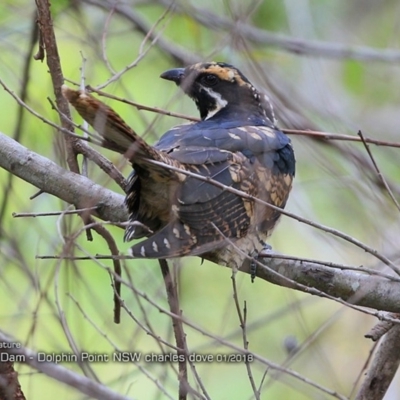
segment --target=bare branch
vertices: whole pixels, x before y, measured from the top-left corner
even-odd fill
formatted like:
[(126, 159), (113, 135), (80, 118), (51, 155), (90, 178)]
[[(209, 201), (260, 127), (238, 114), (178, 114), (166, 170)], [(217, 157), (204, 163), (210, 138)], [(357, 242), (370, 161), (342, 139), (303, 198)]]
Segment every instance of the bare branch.
[[(328, 140), (350, 141), (355, 142), (364, 142), (359, 136), (325, 132), (319, 131), (307, 130), (285, 129), (280, 129), (285, 133), (289, 135), (293, 134), (294, 135), (306, 136)], [(391, 147), (396, 148), (400, 148), (400, 142), (393, 142), (383, 141), (375, 139), (364, 137), (364, 141), (367, 143), (374, 144), (378, 146)]]
[[(51, 161), (30, 151), (5, 135), (0, 134), (0, 166), (19, 177), (53, 195), (79, 208), (99, 206), (95, 213), (101, 219), (114, 222), (121, 222), (127, 220), (127, 213), (124, 206), (124, 197), (97, 185), (87, 178), (67, 171), (63, 169)], [(399, 283), (384, 277), (372, 277), (362, 273), (339, 269), (308, 262), (272, 259), (264, 262), (270, 268), (277, 271), (288, 278), (309, 287), (314, 287), (330, 295), (351, 301), (354, 304), (392, 312), (400, 312), (400, 299), (392, 294), (400, 292)], [(289, 286), (280, 280), (266, 269), (258, 268), (257, 273), (258, 277), (283, 286)], [(250, 273), (250, 266), (246, 264), (240, 269), (244, 272)]]
[[(257, 278), (285, 287), (324, 297), (340, 299), (341, 303), (371, 308), (382, 311), (400, 313), (400, 300), (398, 294), (400, 290), (400, 283), (398, 279), (393, 279), (379, 275), (373, 276), (361, 269), (356, 273), (356, 267), (346, 270), (342, 270), (321, 262), (315, 263), (283, 256), (271, 254), (262, 256), (256, 271)], [(135, 259), (131, 256), (123, 255), (116, 257), (107, 255), (85, 256), (73, 256), (37, 255), (37, 259), (61, 259), (82, 261), (96, 259), (100, 260), (109, 259)], [(251, 275), (250, 261), (243, 263), (240, 271)], [(393, 318), (383, 318), (383, 314), (379, 317), (393, 322)], [(369, 314), (377, 316), (376, 312), (368, 312)], [(271, 259), (265, 260), (266, 257), (272, 257)]]
[(366, 150), (380, 179), (381, 180), (383, 185), (387, 191), (390, 197), (398, 210), (400, 211), (400, 206), (388, 184), (384, 176), (380, 170), (365, 139), (361, 131), (359, 131), (358, 134), (362, 140)]
[[(128, 287), (148, 302), (159, 311), (173, 318), (177, 318), (181, 319), (183, 323), (206, 336), (211, 338), (217, 342), (222, 344), (227, 347), (232, 349), (241, 354), (250, 356), (254, 359), (274, 370), (282, 372), (321, 391), (341, 400), (348, 400), (348, 399), (335, 391), (322, 386), (311, 380), (288, 368), (285, 368), (280, 365), (269, 360), (257, 354), (251, 352), (221, 337), (216, 336), (182, 316), (175, 314), (161, 306), (149, 296), (145, 293), (140, 291), (135, 287), (131, 285), (122, 279), (122, 283)], [(123, 304), (123, 308), (125, 308)]]
[[(257, 267), (257, 276), (272, 283), (310, 293), (312, 289), (317, 289), (322, 292), (355, 305), (393, 312), (400, 312), (400, 299), (398, 295), (400, 288), (399, 282), (376, 276), (374, 277), (365, 274), (347, 270), (339, 270), (318, 264), (305, 262), (300, 260), (296, 261), (287, 262), (288, 260), (275, 258), (260, 260), (267, 268)], [(250, 274), (250, 262), (243, 264), (242, 271)], [(281, 279), (280, 275), (304, 286), (304, 288), (298, 288), (294, 283), (290, 284), (287, 279)], [(309, 292), (306, 287), (310, 288)]]
[(397, 370), (400, 363), (400, 325), (394, 325), (383, 338), (370, 365), (365, 379), (358, 393), (355, 398), (355, 400), (382, 400)]
[[(119, 251), (116, 242), (111, 234), (103, 225), (99, 224), (94, 224), (91, 229), (95, 230), (105, 241), (112, 255), (118, 255)], [(114, 298), (113, 296), (114, 304), (114, 321), (116, 324), (120, 324), (121, 314), (121, 305), (120, 301), (121, 295), (121, 284), (119, 279), (115, 279), (113, 284), (114, 288)], [(114, 259), (113, 262), (115, 275), (120, 277), (122, 273), (121, 264), (120, 260)], [(89, 218), (89, 222), (94, 222), (93, 218)]]
[[(152, 112), (173, 117), (180, 118), (196, 122), (201, 120), (197, 117), (193, 117), (179, 113), (177, 113), (161, 109), (161, 108), (147, 106), (139, 103), (135, 102), (113, 95), (109, 94), (105, 92), (92, 87), (90, 85), (85, 88), (90, 92), (94, 92), (101, 96), (122, 102), (123, 103), (134, 106), (139, 110), (143, 110)], [(400, 148), (400, 143), (399, 146)]]
[[(26, 53), (24, 61), (21, 79), (21, 87), (19, 97), (23, 103), (25, 102), (28, 96), (28, 85), (30, 81), (30, 71), (33, 58), (32, 55), (39, 35), (39, 31), (36, 19), (36, 11), (32, 19), (32, 24), (29, 41), (29, 46)], [(16, 122), (15, 128), (12, 137), (19, 142), (22, 136), (25, 119), (25, 110), (23, 107), (19, 107), (17, 111)], [(11, 197), (5, 195), (0, 205), (0, 225), (3, 225), (4, 216), (7, 205)], [(10, 174), (3, 190), (7, 194), (12, 187), (14, 175)]]
[(179, 372), (178, 376), (179, 382), (179, 389), (178, 396), (179, 400), (186, 400), (188, 393), (195, 393), (194, 389), (190, 387), (188, 379), (187, 366), (187, 355), (186, 351), (187, 347), (186, 342), (186, 336), (181, 319), (173, 316), (173, 315), (181, 317), (182, 314), (180, 309), (178, 293), (177, 289), (170, 271), (170, 269), (166, 260), (160, 259), (159, 262), (160, 267), (163, 277), (166, 290), (169, 307), (172, 314), (171, 317), (173, 328), (177, 349), (177, 354), (179, 358), (178, 363)]
[[(152, 31), (152, 26), (128, 5), (121, 2), (116, 2), (113, 0), (84, 0), (85, 3), (91, 4), (107, 11), (112, 10), (117, 14), (122, 16), (133, 24), (134, 28), (140, 32), (146, 37), (150, 31), (149, 38), (150, 40), (154, 40), (158, 34)], [(194, 63), (200, 60), (199, 56), (182, 47), (177, 45), (177, 44), (162, 37), (157, 38), (157, 47), (161, 49), (163, 53), (167, 54), (173, 58), (175, 62), (185, 65)], [(167, 8), (171, 7), (170, 3)]]
[[(249, 342), (247, 338), (247, 325), (246, 327), (247, 319), (247, 307), (246, 302), (244, 302), (243, 313), (242, 313), (239, 301), (239, 297), (237, 288), (236, 275), (236, 271), (232, 271), (232, 275), (233, 297), (236, 309), (240, 324), (240, 327), (242, 331), (243, 347), (245, 350), (249, 350)], [(246, 356), (245, 363), (247, 372), (254, 396), (255, 400), (260, 400), (260, 392), (257, 388), (254, 379), (250, 363), (248, 358)]]
[(217, 31), (222, 31), (234, 32), (236, 36), (240, 36), (256, 44), (263, 45), (267, 45), (277, 49), (298, 55), (330, 58), (333, 59), (350, 59), (364, 61), (376, 61), (390, 63), (398, 63), (400, 60), (400, 51), (393, 49), (375, 49), (370, 47), (360, 46), (351, 46), (335, 43), (301, 39), (283, 35), (257, 28), (239, 20), (235, 21), (226, 17), (218, 15), (207, 10), (190, 5), (190, 3), (181, 1), (180, 2), (168, 0), (157, 0), (167, 8), (173, 3), (176, 7), (178, 12), (189, 16), (204, 26)]
[(61, 211), (49, 212), (39, 213), (17, 213), (13, 212), (12, 214), (13, 218), (29, 217), (33, 217), (33, 218), (37, 217), (50, 216), (56, 216), (74, 214), (78, 214), (82, 212), (92, 211), (97, 209), (97, 205), (93, 207), (82, 209), (69, 210)]
[[(114, 73), (114, 75), (105, 82), (97, 87), (98, 89), (102, 89), (121, 78), (121, 76), (133, 68), (135, 68), (138, 64), (146, 55), (156, 43), (159, 39), (163, 31), (162, 30), (156, 34), (155, 31), (156, 28), (160, 23), (167, 15), (170, 11), (170, 8), (167, 8), (164, 12), (150, 29), (143, 40), (141, 45), (139, 49), (139, 53), (136, 59), (128, 65), (118, 72)], [(144, 48), (145, 43), (151, 38), (152, 38), (150, 45)]]
[(74, 204), (78, 208), (84, 208), (98, 206), (97, 210), (94, 214), (102, 219), (117, 222), (121, 222), (126, 221), (128, 217), (127, 212), (124, 206), (124, 197), (106, 189), (87, 178), (77, 174), (67, 171), (48, 159), (37, 154), (29, 150), (4, 134), (0, 133), (0, 166), (11, 173), (15, 175), (48, 193), (53, 195), (65, 201), (70, 204)]
[[(50, 8), (50, 4), (48, 0), (36, 0), (38, 15), (38, 22), (41, 35), (44, 45), (46, 55), (46, 59), (52, 81), (55, 96), (58, 109), (71, 120), (68, 102), (63, 96), (61, 92), (61, 87), (64, 82), (58, 50), (56, 39), (53, 27), (53, 23)], [(71, 171), (78, 173), (79, 171), (74, 144), (78, 139), (68, 136), (64, 136), (66, 145), (67, 155), (67, 162)], [(60, 115), (60, 119), (61, 125), (69, 131), (73, 130), (71, 124)]]

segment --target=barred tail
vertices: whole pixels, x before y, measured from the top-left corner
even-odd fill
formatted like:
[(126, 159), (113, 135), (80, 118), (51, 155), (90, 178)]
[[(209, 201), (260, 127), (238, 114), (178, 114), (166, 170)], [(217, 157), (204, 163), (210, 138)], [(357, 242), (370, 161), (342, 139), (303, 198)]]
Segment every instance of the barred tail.
[(63, 84), (62, 89), (63, 95), (82, 117), (86, 121), (100, 134), (103, 140), (101, 146), (125, 155), (131, 162), (140, 163), (140, 159), (144, 158), (152, 160), (161, 161), (163, 157), (160, 157), (159, 153), (149, 145), (132, 130), (115, 111), (89, 94), (81, 91), (71, 89)]

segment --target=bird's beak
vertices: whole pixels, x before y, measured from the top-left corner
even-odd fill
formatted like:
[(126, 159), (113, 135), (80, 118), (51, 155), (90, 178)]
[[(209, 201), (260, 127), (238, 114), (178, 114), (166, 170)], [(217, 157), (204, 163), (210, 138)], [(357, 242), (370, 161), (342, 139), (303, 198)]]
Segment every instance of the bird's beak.
[(181, 84), (184, 77), (185, 68), (177, 68), (175, 69), (171, 69), (164, 72), (160, 75), (161, 78), (175, 82), (178, 86)]

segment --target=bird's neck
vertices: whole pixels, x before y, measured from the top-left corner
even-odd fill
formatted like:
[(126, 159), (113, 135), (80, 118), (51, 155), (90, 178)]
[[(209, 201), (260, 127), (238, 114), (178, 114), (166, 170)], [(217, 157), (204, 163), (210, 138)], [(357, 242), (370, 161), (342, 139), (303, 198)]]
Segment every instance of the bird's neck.
[(265, 115), (262, 109), (258, 106), (250, 107), (248, 105), (244, 106), (239, 104), (229, 105), (217, 111), (210, 115), (210, 113), (206, 114), (206, 118), (201, 117), (203, 121), (205, 120), (216, 123), (229, 120), (234, 121), (244, 121), (242, 122), (250, 125), (252, 121), (265, 121), (266, 126), (271, 123)]

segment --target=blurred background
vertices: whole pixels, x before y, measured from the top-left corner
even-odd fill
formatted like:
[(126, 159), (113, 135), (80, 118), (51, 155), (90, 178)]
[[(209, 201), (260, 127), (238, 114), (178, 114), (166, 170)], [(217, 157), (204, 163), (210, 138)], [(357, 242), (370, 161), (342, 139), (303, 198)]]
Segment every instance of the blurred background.
[[(164, 70), (202, 60), (226, 61), (235, 65), (258, 87), (267, 93), (274, 105), (279, 128), (310, 129), (356, 136), (359, 129), (366, 137), (399, 143), (400, 61), (400, 3), (392, 0), (377, 1), (265, 0), (188, 1), (148, 0), (57, 0), (51, 6), (64, 76), (79, 84), (84, 66), (85, 83), (129, 100), (197, 117), (195, 105), (170, 83), (158, 78)], [(45, 193), (30, 201), (38, 189), (0, 169), (0, 328), (33, 350), (49, 353), (70, 353), (81, 350), (104, 355), (120, 351), (161, 354), (174, 351), (153, 338), (146, 330), (174, 345), (171, 320), (154, 305), (168, 309), (163, 279), (157, 261), (125, 261), (123, 275), (138, 292), (124, 286), (121, 293), (131, 316), (123, 311), (121, 325), (113, 324), (113, 294), (109, 272), (112, 262), (41, 260), (35, 256), (61, 254), (65, 241), (82, 229), (82, 220), (76, 216), (25, 218), (12, 218), (12, 212), (41, 212), (66, 210), (69, 205)], [(329, 300), (319, 298), (257, 280), (252, 284), (248, 275), (237, 275), (239, 301), (247, 307), (247, 338), (250, 350), (269, 361), (298, 372), (300, 379), (256, 361), (250, 366), (262, 399), (329, 399), (328, 390), (350, 399), (355, 392), (373, 344), (363, 337), (377, 320)], [(297, 173), (287, 211), (339, 230), (371, 246), (395, 262), (399, 260), (399, 213), (381, 182), (362, 143), (320, 140), (291, 134), (297, 160)], [(231, 271), (195, 257), (172, 263), (178, 282), (182, 314), (198, 328), (185, 326), (189, 351), (204, 354), (236, 353), (226, 342), (243, 348), (242, 330), (233, 300)], [(58, 116), (49, 103), (54, 96), (47, 65), (31, 58), (38, 50), (35, 33), (35, 2), (6, 0), (0, 3), (0, 79), (35, 111), (58, 124)], [(117, 392), (136, 399), (177, 398), (177, 364), (144, 362), (91, 363), (83, 366), (72, 363), (62, 365), (101, 382)], [(350, 243), (284, 216), (269, 242), (275, 251), (288, 255), (388, 271), (376, 259)], [(0, 131), (18, 140), (21, 144), (66, 168), (63, 138), (58, 132), (19, 107), (4, 89), (0, 93)], [(196, 363), (196, 369), (211, 399), (250, 399), (254, 397), (244, 363), (213, 363)], [(105, 99), (147, 142), (154, 143), (166, 130), (183, 120), (136, 109), (120, 102)], [(17, 363), (21, 386), (28, 399), (76, 399), (85, 398), (81, 393)], [(399, 149), (370, 145), (374, 158), (397, 199), (400, 192)], [(71, 252), (77, 256), (108, 254), (107, 244), (98, 235), (89, 243), (83, 231)], [(89, 163), (89, 178), (121, 194), (121, 189), (97, 167)], [(121, 156), (100, 149), (127, 176), (131, 169)], [(123, 230), (108, 226), (122, 254), (126, 254), (130, 246), (122, 241)], [(385, 399), (400, 398), (399, 379), (395, 379)]]

